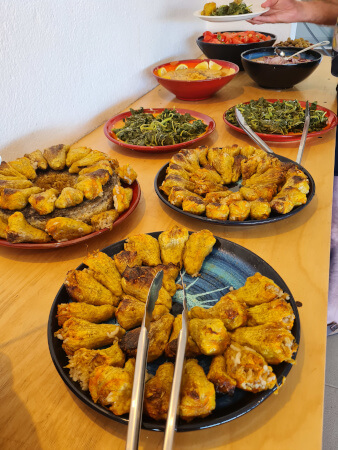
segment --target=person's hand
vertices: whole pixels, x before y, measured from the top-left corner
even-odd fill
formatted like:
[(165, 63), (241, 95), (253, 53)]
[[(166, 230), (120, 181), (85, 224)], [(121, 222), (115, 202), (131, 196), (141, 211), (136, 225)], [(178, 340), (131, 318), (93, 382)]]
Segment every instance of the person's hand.
[(261, 8), (271, 8), (267, 12), (248, 21), (253, 24), (274, 23), (290, 23), (299, 21), (301, 6), (301, 2), (294, 0), (268, 0), (261, 4)]

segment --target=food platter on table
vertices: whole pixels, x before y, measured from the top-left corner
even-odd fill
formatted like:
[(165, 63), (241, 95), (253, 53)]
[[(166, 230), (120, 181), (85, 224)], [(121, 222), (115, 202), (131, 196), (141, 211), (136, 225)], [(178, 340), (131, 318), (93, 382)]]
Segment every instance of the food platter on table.
[[(229, 292), (232, 288), (236, 289), (243, 285), (248, 277), (253, 276), (258, 270), (262, 275), (271, 279), (289, 296), (288, 300), (292, 308), (295, 320), (291, 331), (296, 343), (299, 344), (300, 338), (300, 321), (296, 304), (290, 291), (284, 281), (270, 265), (257, 255), (245, 248), (228, 240), (216, 237), (216, 243), (212, 251), (204, 261), (199, 278), (193, 278), (184, 272), (184, 280), (186, 287), (188, 310), (197, 305), (209, 307), (216, 303), (220, 297)], [(68, 360), (65, 352), (62, 347), (62, 342), (53, 334), (60, 328), (56, 316), (59, 304), (66, 303), (70, 301), (65, 285), (63, 284), (57, 294), (51, 307), (48, 324), (48, 344), (53, 363), (66, 386), (85, 404), (101, 414), (113, 420), (128, 425), (128, 414), (116, 415), (106, 408), (93, 401), (88, 391), (81, 390), (80, 384), (72, 380), (66, 367)], [(255, 408), (268, 398), (277, 388), (276, 384), (273, 389), (266, 390), (255, 394), (237, 389), (232, 397), (228, 395), (216, 395), (216, 407), (211, 414), (204, 418), (196, 418), (188, 423), (179, 419), (177, 431), (191, 431), (215, 426), (230, 421), (239, 417)], [(283, 362), (273, 366), (278, 385), (282, 385), (292, 366), (291, 362)], [(142, 428), (157, 431), (164, 431), (165, 422), (155, 420), (143, 415)], [(125, 241), (119, 241), (101, 251), (112, 257), (123, 250)], [(182, 291), (177, 291), (173, 298), (173, 308), (171, 312), (175, 315), (179, 314), (182, 308)], [(147, 370), (154, 375), (159, 364), (166, 362), (163, 355), (152, 363), (148, 363)], [(198, 363), (206, 372), (210, 361), (207, 356), (198, 356)], [(155, 238), (159, 237), (160, 232), (148, 233)], [(85, 264), (81, 264), (77, 270), (85, 269)], [(116, 323), (114, 318), (107, 323)], [(296, 359), (296, 351), (291, 358)]]
[[(199, 112), (186, 109), (175, 108), (176, 112), (183, 114), (189, 114), (195, 118), (202, 120), (207, 127), (205, 132), (195, 138), (188, 141), (177, 143), (172, 145), (156, 146), (146, 146), (130, 144), (119, 139), (117, 137), (111, 130), (115, 128), (124, 126), (124, 119), (125, 119), (131, 116), (131, 111), (118, 114), (107, 121), (104, 127), (104, 133), (108, 140), (118, 145), (132, 150), (149, 153), (158, 153), (171, 152), (191, 145), (203, 139), (208, 136), (214, 131), (216, 126), (215, 122), (211, 117)], [(167, 108), (144, 108), (142, 112), (157, 115), (163, 112)]]
[[(278, 134), (268, 134), (257, 132), (255, 133), (262, 139), (267, 142), (286, 143), (299, 142), (303, 133), (290, 133), (286, 135)], [(338, 123), (338, 119), (336, 114), (332, 111), (322, 106), (317, 105), (317, 110), (324, 111), (328, 121), (327, 125), (323, 129), (319, 131), (308, 132), (307, 139), (321, 136), (327, 132), (335, 128)], [(227, 120), (226, 115), (232, 107), (225, 111), (223, 115), (223, 119), (226, 125), (242, 134), (247, 134), (240, 127), (235, 125), (231, 123)], [(269, 102), (274, 103), (278, 101), (288, 100), (286, 99), (265, 99)], [(305, 101), (299, 101), (300, 106), (305, 110), (306, 103)], [(249, 104), (250, 100), (246, 102), (243, 102), (243, 104)]]
[(232, 22), (237, 21), (248, 20), (261, 15), (266, 12), (271, 8), (263, 8), (260, 6), (255, 6), (253, 11), (250, 13), (234, 15), (214, 16), (201, 15), (202, 10), (195, 11), (193, 14), (196, 17), (202, 20), (210, 22)]

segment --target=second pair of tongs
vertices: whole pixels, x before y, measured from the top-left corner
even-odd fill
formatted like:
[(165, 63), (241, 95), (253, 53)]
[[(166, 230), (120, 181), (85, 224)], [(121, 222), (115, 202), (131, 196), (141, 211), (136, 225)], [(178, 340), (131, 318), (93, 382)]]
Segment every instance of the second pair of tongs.
[[(258, 136), (246, 122), (242, 114), (236, 106), (235, 111), (236, 118), (238, 123), (245, 133), (249, 135), (251, 138), (258, 146), (264, 150), (269, 153), (274, 154), (273, 150)], [(309, 103), (307, 100), (305, 111), (305, 118), (304, 125), (297, 156), (296, 161), (297, 165), (301, 163), (301, 161), (306, 140), (310, 123)]]

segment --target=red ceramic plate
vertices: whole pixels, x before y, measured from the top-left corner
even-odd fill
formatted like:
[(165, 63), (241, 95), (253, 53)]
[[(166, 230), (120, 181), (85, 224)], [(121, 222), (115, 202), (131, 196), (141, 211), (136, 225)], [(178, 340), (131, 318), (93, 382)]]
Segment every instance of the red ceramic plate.
[[(112, 142), (116, 144), (136, 151), (153, 153), (168, 152), (174, 151), (186, 147), (199, 141), (212, 133), (216, 126), (215, 121), (210, 117), (204, 114), (195, 111), (184, 109), (176, 109), (177, 113), (183, 114), (188, 113), (196, 119), (201, 119), (208, 126), (205, 132), (192, 140), (172, 145), (160, 146), (140, 146), (127, 143), (117, 138), (115, 134), (111, 130), (114, 128), (122, 127), (124, 123), (123, 120), (131, 115), (130, 111), (119, 114), (107, 121), (104, 127), (104, 132), (107, 138)], [(152, 108), (148, 109), (144, 109), (144, 113), (159, 114), (164, 111), (164, 108)]]
[[(4, 239), (0, 239), (0, 246), (16, 248), (32, 250), (30, 249), (52, 249), (70, 246), (74, 245), (95, 237), (110, 230), (106, 229), (99, 230), (82, 237), (62, 242), (58, 242), (54, 241), (46, 243), (10, 243)], [(141, 189), (139, 183), (136, 181), (130, 186), (133, 190), (133, 197), (129, 209), (122, 213), (114, 223), (114, 228), (122, 222), (134, 211), (136, 207), (139, 202), (141, 194)]]
[[(306, 139), (310, 138), (323, 135), (325, 133), (336, 127), (338, 123), (338, 119), (336, 114), (332, 111), (324, 107), (317, 105), (317, 109), (321, 110), (326, 112), (326, 116), (328, 119), (328, 123), (326, 127), (320, 131), (309, 132)], [(291, 133), (287, 135), (267, 134), (261, 133), (257, 133), (258, 136), (265, 141), (270, 142), (291, 142), (300, 141), (301, 137), (301, 133)], [(223, 115), (223, 119), (226, 124), (233, 129), (243, 134), (246, 134), (241, 128), (234, 125), (229, 122), (226, 118), (227, 109)], [(268, 99), (266, 100), (272, 103), (282, 100), (287, 100), (285, 99)], [(299, 101), (300, 104), (305, 110), (306, 102), (302, 101)], [(249, 104), (251, 102), (242, 102), (245, 104)]]

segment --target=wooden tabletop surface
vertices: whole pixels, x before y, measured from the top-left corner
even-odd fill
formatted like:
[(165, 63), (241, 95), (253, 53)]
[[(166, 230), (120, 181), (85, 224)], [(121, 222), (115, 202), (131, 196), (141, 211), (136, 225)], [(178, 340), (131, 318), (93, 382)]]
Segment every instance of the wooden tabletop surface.
[[(78, 266), (87, 252), (103, 248), (132, 234), (164, 230), (177, 222), (195, 231), (206, 227), (204, 223), (184, 216), (173, 211), (159, 201), (153, 187), (155, 174), (171, 157), (172, 153), (156, 154), (134, 152), (112, 144), (105, 138), (102, 126), (80, 140), (79, 144), (104, 151), (124, 164), (128, 162), (135, 168), (142, 191), (141, 201), (131, 216), (117, 228), (81, 244), (65, 248), (49, 250), (23, 250), (0, 247), (0, 412), (0, 449), (124, 449), (127, 430), (125, 426), (100, 415), (84, 404), (68, 390), (53, 365), (47, 343), (47, 321), (52, 302), (65, 277), (67, 271)], [(246, 448), (264, 450), (320, 449), (322, 437), (326, 335), (326, 320), (329, 270), (331, 215), (335, 138), (335, 132), (331, 131), (322, 137), (308, 140), (301, 163), (312, 175), (316, 184), (316, 194), (313, 200), (303, 211), (288, 219), (272, 224), (250, 228), (238, 228), (215, 225), (207, 227), (216, 235), (231, 240), (251, 250), (267, 261), (280, 275), (288, 285), (295, 299), (304, 305), (299, 309), (301, 324), (301, 342), (297, 360), (279, 394), (270, 396), (264, 403), (244, 416), (215, 428), (177, 434), (174, 448), (215, 449), (224, 448), (234, 450)], [(321, 65), (309, 78), (291, 90), (277, 91), (260, 89), (244, 72), (240, 73), (214, 97), (200, 102), (186, 102), (177, 99), (162, 87), (158, 87), (133, 103), (132, 107), (172, 107), (192, 109), (213, 117), (216, 122), (216, 131), (201, 143), (214, 146), (250, 143), (249, 139), (225, 126), (222, 119), (223, 112), (229, 107), (240, 102), (261, 97), (309, 100), (336, 111), (336, 79), (330, 75), (330, 59), (324, 56)], [(155, 449), (162, 447), (164, 433), (141, 430), (140, 448)], [(296, 158), (298, 144), (277, 144), (272, 146), (275, 152), (292, 159)], [(4, 160), (10, 160), (22, 155), (19, 148), (16, 155), (2, 155)]]

